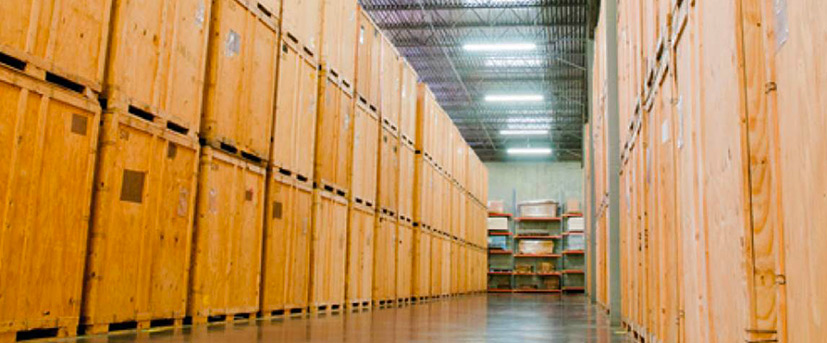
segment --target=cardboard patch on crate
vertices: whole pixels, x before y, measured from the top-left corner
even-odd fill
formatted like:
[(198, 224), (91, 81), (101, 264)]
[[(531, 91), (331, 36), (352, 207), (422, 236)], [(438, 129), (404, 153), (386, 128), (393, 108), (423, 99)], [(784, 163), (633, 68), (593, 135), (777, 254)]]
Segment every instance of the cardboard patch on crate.
[(81, 135), (86, 136), (88, 127), (88, 120), (85, 116), (77, 114), (72, 114), (71, 128), (71, 132), (77, 134)]
[(177, 155), (177, 147), (174, 143), (170, 142), (168, 144), (167, 154), (167, 158), (170, 159), (174, 159)]
[(245, 192), (245, 200), (248, 201), (253, 201), (254, 194), (254, 190), (252, 189), (247, 189)]
[(124, 169), (123, 175), (120, 200), (123, 201), (137, 203), (141, 204), (146, 172), (142, 172)]
[(275, 202), (274, 201), (273, 206), (272, 218), (277, 219), (281, 219), (282, 217), (282, 203), (280, 202)]

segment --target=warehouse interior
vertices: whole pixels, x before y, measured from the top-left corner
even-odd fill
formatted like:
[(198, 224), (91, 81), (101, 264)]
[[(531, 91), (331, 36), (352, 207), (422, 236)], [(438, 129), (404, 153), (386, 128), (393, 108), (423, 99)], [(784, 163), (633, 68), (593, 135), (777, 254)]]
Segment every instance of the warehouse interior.
[(641, 343), (710, 342), (789, 343), (827, 341), (825, 275), (818, 267), (827, 260), (827, 137), (827, 23), (827, 2), (813, 0), (99, 0), (7, 0), (0, 3), (0, 200), (0, 342), (630, 342)]

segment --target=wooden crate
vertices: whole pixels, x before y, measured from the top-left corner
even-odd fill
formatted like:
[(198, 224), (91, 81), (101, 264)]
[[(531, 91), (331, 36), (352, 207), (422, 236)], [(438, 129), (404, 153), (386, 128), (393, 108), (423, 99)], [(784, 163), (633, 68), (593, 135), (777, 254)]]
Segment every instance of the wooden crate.
[(311, 311), (318, 310), (322, 307), (334, 309), (343, 307), (345, 299), (345, 286), (346, 252), (348, 217), (348, 203), (347, 198), (316, 189), (314, 194), (310, 264), (310, 301)]
[(412, 296), (418, 298), (428, 297), (432, 295), (431, 290), (431, 255), (432, 235), (430, 231), (425, 230), (418, 228), (414, 228), (413, 233), (413, 249), (412, 286)]
[(399, 121), (401, 106), (402, 63), (405, 59), (400, 57), (391, 40), (387, 37), (381, 35), (380, 50), (381, 57), (380, 74), (380, 88), (379, 111), (383, 127), (390, 131), (395, 135), (399, 135)]
[(431, 241), (430, 274), (430, 292), (431, 296), (439, 296), (444, 295), (442, 285), (445, 278), (445, 274), (443, 270), (445, 268), (443, 256), (443, 245), (446, 245), (444, 238), (438, 234), (434, 234)]
[(4, 68), (0, 67), (0, 134), (0, 142), (5, 148), (0, 150), (0, 187), (4, 194), (4, 201), (0, 205), (0, 212), (3, 228), (0, 234), (0, 292), (0, 322), (4, 323), (0, 331), (0, 340), (9, 336), (13, 342), (16, 331), (58, 328), (57, 336), (73, 335), (78, 324), (89, 218), (89, 205), (91, 197), (101, 109), (97, 102)]
[(397, 219), (377, 213), (375, 218), (376, 222), (374, 238), (373, 279), (372, 297), (374, 304), (380, 304), (386, 301), (392, 301), (396, 299), (395, 276), (396, 265), (395, 255), (397, 242), (396, 237), (396, 231)]
[(324, 0), (323, 5), (322, 33), (320, 53), (320, 62), (331, 75), (340, 82), (342, 87), (347, 93), (353, 95), (354, 87), (356, 64), (356, 54), (358, 42), (358, 17), (359, 9), (358, 0)]
[(409, 62), (403, 59), (401, 73), (401, 88), (400, 86), (401, 99), (399, 117), (399, 122), (400, 138), (404, 145), (407, 145), (413, 148), (415, 147), (417, 118), (417, 112), (418, 76), (416, 72)]
[(350, 202), (347, 245), (346, 290), (346, 305), (351, 307), (355, 304), (359, 306), (372, 300), (373, 266), (375, 219), (376, 213), (375, 209)]
[(399, 149), (398, 206), (398, 210), (400, 222), (406, 222), (408, 226), (413, 225), (414, 219), (414, 187), (416, 176), (415, 161), (416, 157), (413, 148), (407, 145), (401, 145)]
[(399, 166), (399, 139), (392, 134), (393, 133), (383, 127), (380, 134), (379, 150), (380, 150), (378, 166), (378, 180), (377, 195), (378, 209), (382, 214), (396, 218), (398, 216)]
[(268, 171), (266, 210), (265, 214), (264, 247), (262, 265), (261, 310), (265, 316), (280, 311), (287, 313), (294, 311), (304, 312), (308, 305), (310, 270), (311, 220), (312, 206), (312, 185), (307, 182), (300, 182), (294, 178), (279, 173), (277, 168), (271, 167)]
[(430, 230), (434, 223), (434, 208), (435, 192), (434, 192), (436, 172), (431, 164), (421, 155), (416, 155), (414, 162), (415, 169), (413, 195), (413, 218), (416, 226)]
[(96, 176), (83, 300), (82, 324), (87, 326), (87, 333), (105, 333), (110, 331), (110, 324), (138, 321), (140, 327), (149, 327), (149, 321), (159, 319), (184, 319), (186, 307), (199, 154), (200, 148), (196, 139), (170, 131), (161, 126), (126, 113), (114, 111), (104, 114)]
[(328, 192), (337, 194), (339, 196), (347, 196), (350, 190), (349, 174), (352, 167), (351, 162), (353, 148), (352, 143), (352, 137), (354, 102), (352, 96), (345, 92), (337, 81), (326, 71), (321, 71), (320, 76), (319, 105), (316, 130), (316, 150), (314, 178), (318, 186)]
[(237, 0), (213, 0), (207, 68), (203, 115), (200, 134), (201, 138), (214, 145), (221, 144), (225, 151), (235, 151), (240, 155), (266, 160), (270, 152), (270, 138), (273, 122), (276, 92), (276, 76), (278, 61), (278, 40), (277, 23), (258, 7), (247, 8)]
[(318, 61), (319, 46), (321, 37), (322, 23), (322, 2), (325, 0), (282, 0), (282, 16), (281, 20), (282, 29), (285, 39), (292, 42), (298, 46), (300, 51), (314, 61)]
[[(770, 195), (780, 195), (779, 224), (775, 224), (771, 216), (756, 222), (756, 250), (761, 258), (756, 267), (756, 287), (767, 294), (760, 303), (765, 306), (772, 304), (779, 319), (776, 325), (770, 316), (757, 317), (763, 328), (774, 323), (779, 337), (789, 342), (825, 340), (827, 333), (815, 314), (825, 308), (825, 294), (819, 290), (825, 279), (823, 273), (814, 272), (827, 261), (827, 255), (822, 248), (827, 241), (821, 229), (827, 221), (824, 211), (827, 183), (825, 157), (825, 137), (821, 134), (827, 126), (825, 111), (825, 85), (823, 72), (814, 73), (805, 71), (823, 70), (825, 47), (823, 40), (827, 26), (815, 13), (824, 13), (825, 3), (809, 0), (786, 3), (786, 19), (789, 31), (787, 38), (777, 45), (766, 42), (764, 47), (751, 47), (745, 51), (763, 51), (774, 75), (765, 75), (748, 83), (751, 96), (758, 96), (753, 106), (767, 104), (760, 94), (767, 81), (776, 81), (778, 94), (766, 95), (777, 102), (776, 108), (770, 108), (763, 112), (760, 107), (753, 112), (764, 113), (760, 129), (761, 136), (751, 138), (759, 146), (777, 146), (779, 151), (769, 150), (777, 168), (773, 176), (777, 188)], [(760, 27), (765, 37), (772, 37), (771, 32), (781, 32), (774, 13), (765, 1), (759, 26), (751, 22), (744, 25), (751, 28)], [(786, 275), (786, 285), (774, 287), (770, 274), (780, 272), (772, 264), (776, 260)], [(774, 295), (774, 291), (786, 292), (785, 303), (768, 303), (767, 297)], [(755, 201), (760, 205), (768, 202), (772, 205), (772, 196)], [(747, 69), (761, 75), (762, 65)], [(775, 140), (771, 129), (777, 127)], [(747, 13), (752, 14), (757, 10), (753, 8)], [(759, 165), (763, 160), (754, 158)], [(775, 213), (767, 210), (759, 213)], [(783, 227), (783, 235), (777, 230)]]
[(155, 0), (141, 1), (115, 0), (113, 4), (110, 42), (104, 84), (104, 96), (110, 109), (133, 113), (147, 117), (166, 125), (193, 133), (197, 132), (200, 125), (208, 42), (211, 1), (203, 0)]
[(413, 227), (408, 223), (399, 222), (397, 226), (397, 231), (396, 238), (397, 242), (395, 259), (396, 271), (396, 280), (395, 291), (397, 299), (408, 299), (412, 297), (413, 283), (412, 285), (413, 269)]
[(415, 149), (422, 154), (427, 161), (434, 162), (432, 153), (435, 148), (435, 135), (434, 131), (436, 123), (436, 119), (438, 116), (439, 106), (434, 95), (425, 83), (419, 83), (417, 94), (416, 134), (415, 141)]
[(469, 148), (462, 135), (456, 127), (453, 127), (454, 135), (453, 133), (454, 140), (452, 146), (452, 164), (450, 173), (453, 179), (457, 182), (460, 187), (465, 188), (467, 187), (467, 163), (468, 155), (467, 155)]
[(379, 125), (378, 116), (370, 111), (363, 105), (356, 102), (353, 123), (353, 141), (352, 169), (350, 177), (351, 183), (351, 201), (357, 204), (365, 206), (376, 209), (376, 199), (378, 183), (378, 160), (377, 155), (379, 155)]
[(452, 294), (452, 287), (454, 275), (453, 271), (454, 263), (452, 256), (453, 248), (453, 243), (451, 239), (447, 237), (443, 237), (441, 246), (442, 250), (440, 254), (440, 258), (437, 263), (442, 265), (440, 269), (442, 273), (439, 287), (440, 291), (439, 294), (446, 295)]
[(250, 163), (206, 146), (202, 150), (193, 250), (193, 256), (187, 315), (192, 317), (193, 323), (205, 323), (208, 317), (255, 313), (259, 311), (261, 267), (266, 171), (262, 166)]
[(451, 273), (450, 294), (461, 294), (460, 278), (460, 274), (464, 274), (463, 266), (461, 263), (461, 248), (457, 241), (453, 240), (450, 241), (451, 251), (450, 257), (451, 261)]
[(360, 7), (358, 18), (358, 22), (359, 28), (358, 37), (356, 77), (355, 81), (356, 85), (357, 101), (366, 107), (366, 109), (374, 113), (378, 114), (379, 110), (379, 100), (381, 96), (380, 79), (381, 81), (381, 49), (382, 35), (365, 10)]
[(283, 172), (296, 176), (303, 181), (312, 181), (314, 167), (316, 122), (318, 102), (318, 75), (317, 64), (313, 61), (306, 58), (287, 41), (282, 40), (279, 61), (275, 122), (273, 129), (273, 142), (271, 153), (270, 163), (278, 168)]
[(90, 1), (83, 3), (48, 0), (25, 0), (23, 1), (6, 1), (0, 4), (0, 13), (4, 13), (4, 21), (0, 36), (0, 54), (4, 61), (9, 60), (19, 63), (24, 71), (42, 80), (57, 76), (76, 86), (87, 87), (96, 92), (100, 92), (102, 85), (112, 1), (100, 0)]

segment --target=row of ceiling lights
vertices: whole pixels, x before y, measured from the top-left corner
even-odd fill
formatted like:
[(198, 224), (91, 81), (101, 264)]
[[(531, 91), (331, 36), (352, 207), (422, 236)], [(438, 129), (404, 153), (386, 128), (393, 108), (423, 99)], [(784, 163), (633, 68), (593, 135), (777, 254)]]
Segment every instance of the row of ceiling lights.
[[(464, 45), (464, 50), (471, 52), (512, 52), (531, 51), (537, 48), (536, 44), (530, 43), (505, 43), (501, 44), (468, 44)], [(545, 100), (544, 95), (532, 94), (492, 94), (485, 97), (486, 102), (500, 103), (509, 102), (541, 102)], [(550, 155), (553, 149), (547, 148), (538, 148), (526, 147), (524, 148), (510, 148), (506, 150), (509, 155), (530, 155), (534, 156), (541, 155)], [(500, 134), (504, 136), (539, 136), (548, 135), (549, 130), (501, 130)], [(491, 65), (499, 65), (492, 61)], [(502, 66), (508, 66), (505, 62)], [(523, 118), (513, 118), (518, 120)]]

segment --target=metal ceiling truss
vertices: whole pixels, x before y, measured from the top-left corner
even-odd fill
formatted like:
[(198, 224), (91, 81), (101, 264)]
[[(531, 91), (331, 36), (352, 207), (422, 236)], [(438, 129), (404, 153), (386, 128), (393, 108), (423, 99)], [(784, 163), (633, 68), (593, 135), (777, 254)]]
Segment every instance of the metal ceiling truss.
[[(553, 147), (553, 160), (580, 160), (582, 155), (582, 126), (585, 115), (587, 98), (586, 47), (589, 37), (589, 24), (593, 10), (592, 0), (360, 0), (363, 6), (417, 71), (422, 81), (428, 84), (442, 106), (449, 113), (466, 140), (483, 160), (505, 160), (508, 147)], [(507, 43), (534, 43), (537, 49), (521, 52), (471, 52), (464, 49), (465, 44)], [(538, 103), (486, 104), (485, 97), (492, 94), (542, 94), (545, 98)], [(501, 135), (500, 130), (537, 128), (549, 131), (547, 135), (522, 137)]]

